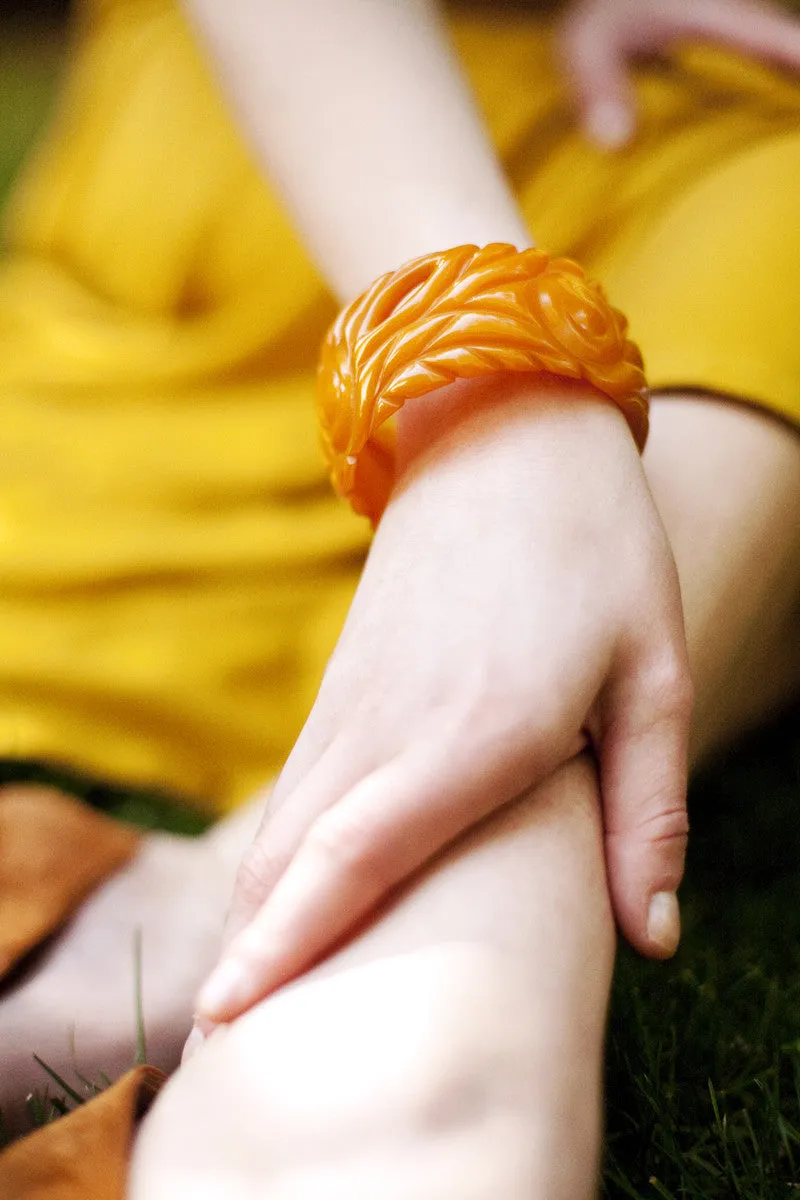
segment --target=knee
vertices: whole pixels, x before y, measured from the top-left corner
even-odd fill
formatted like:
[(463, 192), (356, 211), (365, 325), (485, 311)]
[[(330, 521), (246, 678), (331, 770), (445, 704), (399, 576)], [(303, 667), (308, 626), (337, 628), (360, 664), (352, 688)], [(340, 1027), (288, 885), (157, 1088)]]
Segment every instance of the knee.
[[(592, 1194), (599, 1118), (600, 1048), (593, 1048), (593, 1065), (581, 1064), (581, 1076), (560, 1084), (565, 1093), (554, 1105), (548, 1063), (555, 1049), (531, 1017), (529, 980), (505, 954), (474, 944), (453, 944), (386, 959), (286, 990), (214, 1037), (168, 1087), (146, 1123), (136, 1151), (131, 1200), (192, 1196), (193, 1200), (250, 1200), (250, 1196), (325, 1198), (340, 1194), (438, 1200), (457, 1195), (514, 1200), (536, 1194), (575, 1196)], [(579, 1188), (575, 1175), (575, 1131), (582, 1126), (587, 1134)], [(571, 1113), (568, 1139), (557, 1115)]]

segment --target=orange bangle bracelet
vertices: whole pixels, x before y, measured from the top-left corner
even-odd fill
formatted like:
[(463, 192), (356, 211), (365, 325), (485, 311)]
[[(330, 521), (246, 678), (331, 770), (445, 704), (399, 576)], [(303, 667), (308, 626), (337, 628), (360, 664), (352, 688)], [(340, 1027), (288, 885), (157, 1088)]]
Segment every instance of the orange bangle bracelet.
[(627, 319), (610, 305), (600, 284), (587, 279), (581, 267), (567, 258), (552, 258), (538, 249), (519, 250), (499, 242), (480, 248), (469, 244), (421, 257), (382, 277), (338, 315), (323, 344), (318, 373), (317, 406), (323, 450), (336, 491), (376, 525), (389, 498), (394, 478), (394, 439), (386, 423), (405, 402), (457, 380), (504, 371), (543, 373), (588, 382), (620, 406), (641, 452), (648, 432), (648, 398), (641, 353), (626, 336)]

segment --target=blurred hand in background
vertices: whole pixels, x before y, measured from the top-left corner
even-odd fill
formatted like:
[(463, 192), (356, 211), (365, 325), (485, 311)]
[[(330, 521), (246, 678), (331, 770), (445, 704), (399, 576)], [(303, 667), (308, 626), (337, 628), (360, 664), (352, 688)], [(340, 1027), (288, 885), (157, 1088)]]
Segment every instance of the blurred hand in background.
[(676, 44), (688, 41), (701, 41), (721, 45), (763, 61), (796, 70), (800, 68), (800, 20), (778, 6), (758, 0), (578, 0), (567, 9), (559, 24), (558, 41), (561, 57), (579, 109), (583, 126), (589, 138), (605, 148), (618, 148), (630, 141), (636, 126), (635, 99), (628, 66), (637, 56), (667, 54)]

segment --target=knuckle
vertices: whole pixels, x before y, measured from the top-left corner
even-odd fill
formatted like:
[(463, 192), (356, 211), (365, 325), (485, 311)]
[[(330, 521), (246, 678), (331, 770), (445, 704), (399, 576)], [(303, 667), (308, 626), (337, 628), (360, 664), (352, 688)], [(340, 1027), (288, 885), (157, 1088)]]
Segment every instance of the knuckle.
[(685, 805), (674, 805), (650, 814), (644, 818), (638, 827), (640, 833), (644, 833), (650, 843), (656, 844), (680, 842), (684, 843), (688, 840), (689, 828), (688, 814)]
[(641, 842), (658, 842), (675, 841), (688, 838), (689, 830), (689, 821), (687, 808), (683, 801), (675, 799), (674, 793), (668, 796), (665, 792), (655, 792), (637, 811), (607, 822), (606, 828), (606, 838), (617, 842), (628, 841), (632, 838)]
[(259, 838), (251, 844), (245, 852), (237, 870), (235, 882), (235, 891), (241, 902), (248, 906), (256, 906), (261, 904), (281, 871), (285, 863), (270, 851)]
[(686, 843), (689, 832), (689, 821), (685, 787), (678, 785), (673, 773), (657, 769), (644, 783), (643, 789), (639, 793), (640, 799), (636, 805), (622, 809), (612, 808), (606, 818), (606, 838), (618, 844), (629, 844)]
[(675, 714), (688, 719), (691, 715), (693, 709), (695, 696), (693, 682), (688, 666), (682, 662), (675, 662), (667, 678), (662, 683), (662, 693), (666, 707)]
[(307, 835), (308, 846), (314, 854), (322, 859), (328, 869), (340, 875), (362, 877), (377, 889), (389, 883), (389, 874), (386, 850), (375, 822), (363, 813), (356, 813), (343, 803), (321, 815), (313, 824)]
[(689, 832), (689, 823), (685, 806), (676, 804), (671, 807), (642, 815), (636, 823), (606, 834), (608, 853), (616, 862), (629, 864), (624, 870), (630, 870), (635, 863), (638, 874), (644, 867), (649, 877), (658, 876), (662, 887), (677, 889), (683, 876)]
[(669, 646), (648, 664), (646, 669), (644, 683), (655, 712), (661, 717), (671, 716), (689, 719), (694, 703), (694, 687), (685, 654), (681, 653), (673, 646)]

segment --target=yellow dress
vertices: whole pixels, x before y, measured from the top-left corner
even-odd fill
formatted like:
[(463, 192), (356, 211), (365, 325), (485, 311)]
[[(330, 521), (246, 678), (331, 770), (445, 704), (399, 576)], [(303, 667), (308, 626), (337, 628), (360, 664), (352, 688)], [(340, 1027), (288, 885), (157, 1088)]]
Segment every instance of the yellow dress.
[[(353, 590), (369, 533), (329, 492), (317, 448), (312, 401), (315, 352), (335, 307), (280, 207), (243, 146), (175, 0), (84, 0), (62, 104), (44, 144), (20, 182), (10, 209), (0, 288), (0, 756), (65, 762), (101, 779), (163, 786), (220, 812), (275, 773), (309, 709)], [(580, 257), (629, 316), (655, 387), (692, 386), (740, 396), (800, 419), (800, 87), (797, 82), (723, 53), (693, 49), (671, 70), (658, 66), (639, 71), (641, 129), (632, 148), (615, 155), (591, 148), (575, 130), (542, 27), (532, 19), (457, 19), (456, 40), (535, 237), (548, 250)]]

